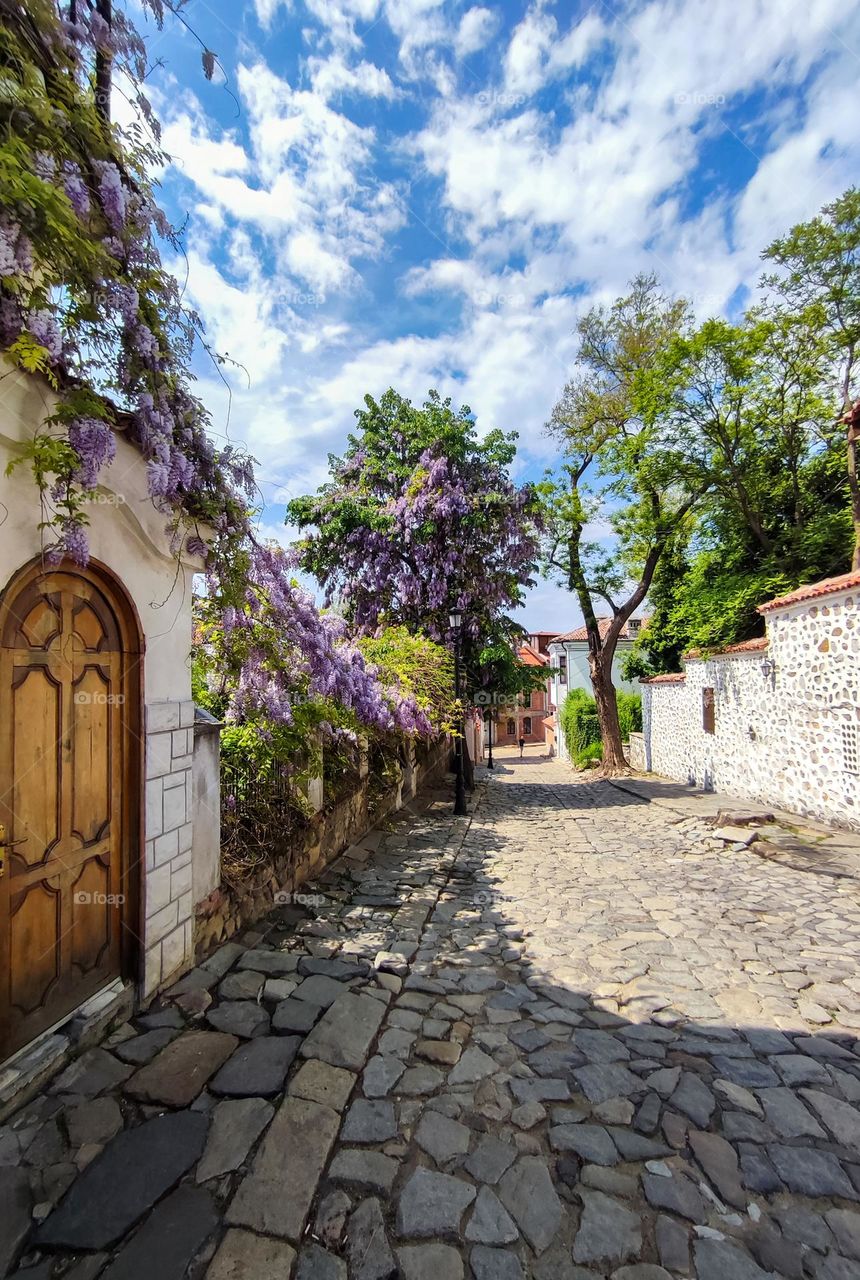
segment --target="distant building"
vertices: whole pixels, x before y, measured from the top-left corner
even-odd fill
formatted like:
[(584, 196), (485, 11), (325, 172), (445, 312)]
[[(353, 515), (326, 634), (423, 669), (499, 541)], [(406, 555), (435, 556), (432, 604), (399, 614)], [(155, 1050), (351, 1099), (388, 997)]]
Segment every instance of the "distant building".
[(549, 699), (549, 660), (546, 650), (553, 633), (534, 633), (528, 641), (521, 644), (517, 651), (519, 660), (523, 666), (544, 668), (547, 674), (543, 687), (519, 695), (511, 703), (498, 706), (495, 710), (495, 719), (493, 727), (493, 745), (515, 745), (521, 737), (530, 745), (546, 743), (545, 722), (552, 708)]
[[(555, 712), (546, 728), (552, 733), (559, 758), (568, 760), (569, 754), (557, 716), (569, 691), (580, 688), (593, 697), (593, 692), (588, 660), (588, 640), (586, 627), (583, 625), (568, 632), (553, 636), (546, 645), (551, 669), (549, 699)], [(643, 624), (643, 619), (631, 618), (622, 629), (613, 661), (612, 676), (615, 689), (638, 692), (638, 685), (624, 679), (621, 674), (621, 659), (631, 650)], [(605, 636), (611, 624), (611, 618), (601, 616), (598, 620), (601, 637)]]

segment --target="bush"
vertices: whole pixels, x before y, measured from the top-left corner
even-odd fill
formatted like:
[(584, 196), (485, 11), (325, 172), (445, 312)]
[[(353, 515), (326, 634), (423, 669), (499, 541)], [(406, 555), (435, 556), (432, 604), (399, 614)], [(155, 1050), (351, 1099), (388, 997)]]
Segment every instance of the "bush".
[(630, 732), (640, 732), (642, 728), (642, 699), (640, 694), (622, 691), (617, 693), (617, 703), (622, 736), (622, 741), (629, 742)]
[[(571, 758), (578, 768), (582, 768), (592, 761), (602, 759), (602, 746), (595, 700), (584, 689), (578, 688), (568, 693), (560, 712), (560, 721)], [(618, 692), (617, 701), (622, 740), (629, 741), (630, 732), (642, 731), (642, 695), (630, 692)]]
[(600, 759), (602, 755), (599, 727), (595, 701), (582, 688), (570, 690), (560, 711), (560, 721), (571, 758), (578, 767), (583, 767), (589, 760)]

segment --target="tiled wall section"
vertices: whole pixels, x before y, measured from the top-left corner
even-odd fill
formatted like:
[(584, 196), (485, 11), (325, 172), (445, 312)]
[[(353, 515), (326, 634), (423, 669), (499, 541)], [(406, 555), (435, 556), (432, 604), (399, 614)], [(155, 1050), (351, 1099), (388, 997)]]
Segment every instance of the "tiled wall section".
[(157, 702), (147, 706), (144, 910), (144, 1000), (172, 976), (190, 965), (193, 955), (192, 831), (192, 762), (194, 739), (194, 703), (190, 702)]
[[(643, 684), (643, 723), (646, 766), (655, 773), (860, 829), (860, 592), (845, 591), (768, 613), (768, 650), (687, 661), (684, 682)], [(715, 690), (715, 733), (704, 732), (702, 702), (704, 688)]]

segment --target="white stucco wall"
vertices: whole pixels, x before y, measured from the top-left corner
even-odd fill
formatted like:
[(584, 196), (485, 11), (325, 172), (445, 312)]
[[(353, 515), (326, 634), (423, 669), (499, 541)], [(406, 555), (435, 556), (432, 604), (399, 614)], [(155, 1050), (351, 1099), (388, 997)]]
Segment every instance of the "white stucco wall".
[[(643, 730), (646, 765), (651, 771), (713, 790), (724, 792), (860, 829), (860, 775), (856, 761), (860, 750), (860, 591), (855, 588), (783, 608), (767, 615), (768, 648), (754, 652), (687, 661), (684, 682), (643, 683)], [(703, 732), (702, 689), (715, 689), (715, 734)]]
[[(198, 561), (185, 560), (178, 567), (165, 533), (166, 518), (155, 510), (148, 495), (145, 463), (137, 449), (118, 436), (116, 458), (103, 474), (97, 501), (88, 506), (91, 555), (114, 573), (135, 603), (144, 639), (143, 687), (146, 740), (146, 776), (144, 805), (144, 865), (142, 869), (142, 992), (146, 997), (192, 961), (192, 763), (194, 714), (190, 675), (192, 577), (201, 567)], [(3, 366), (0, 395), (0, 589), (41, 551), (39, 494), (26, 462), (8, 478), (4, 470), (54, 408), (48, 384)]]

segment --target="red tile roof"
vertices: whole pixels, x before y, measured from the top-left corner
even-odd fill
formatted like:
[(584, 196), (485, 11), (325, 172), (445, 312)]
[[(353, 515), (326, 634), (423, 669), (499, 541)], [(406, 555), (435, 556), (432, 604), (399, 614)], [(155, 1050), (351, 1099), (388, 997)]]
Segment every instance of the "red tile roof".
[(759, 613), (765, 613), (829, 595), (842, 590), (860, 588), (860, 571), (856, 570), (845, 574), (802, 586), (796, 591), (761, 604), (758, 608)]
[(686, 673), (667, 673), (653, 676), (648, 678), (642, 677), (640, 682), (644, 684), (663, 683), (683, 683), (686, 679)]
[[(578, 642), (587, 642), (588, 638), (587, 628), (583, 625), (573, 630), (555, 636), (552, 643), (569, 641)], [(629, 628), (629, 623), (625, 623), (620, 633), (620, 639), (632, 639), (634, 635), (638, 635), (644, 627), (646, 620), (641, 618), (639, 630), (632, 632)], [(613, 620), (605, 616), (597, 619), (601, 639), (605, 638)]]
[(523, 665), (535, 667), (541, 667), (549, 664), (549, 659), (533, 648), (531, 644), (526, 642), (520, 645), (517, 652), (519, 660)]
[(731, 645), (711, 653), (704, 653), (699, 649), (691, 650), (683, 655), (684, 659), (695, 660), (704, 657), (717, 657), (761, 651), (768, 648), (768, 637), (756, 637), (746, 641)]

